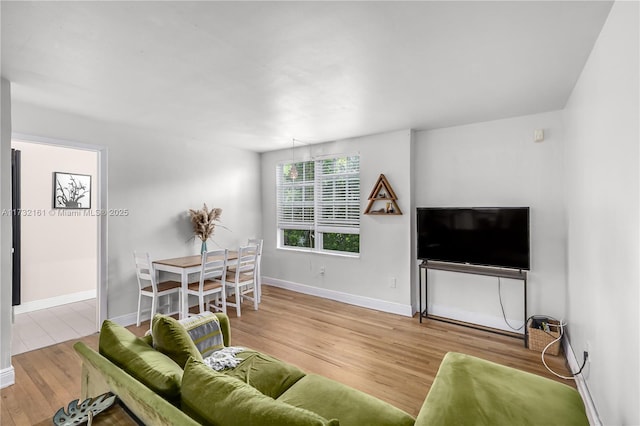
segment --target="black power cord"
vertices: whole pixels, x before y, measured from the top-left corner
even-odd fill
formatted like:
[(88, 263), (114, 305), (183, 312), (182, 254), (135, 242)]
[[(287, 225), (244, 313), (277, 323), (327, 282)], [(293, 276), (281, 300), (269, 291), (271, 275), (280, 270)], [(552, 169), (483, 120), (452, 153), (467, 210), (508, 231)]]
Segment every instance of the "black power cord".
[[(568, 380), (573, 379), (575, 380), (575, 376), (579, 375), (583, 370), (586, 364), (588, 357), (588, 351), (583, 351), (583, 361), (582, 365), (579, 370), (575, 373), (571, 372), (571, 376), (564, 376), (557, 373), (550, 368), (545, 361), (545, 353), (547, 349), (557, 342), (561, 340), (564, 335), (564, 330), (563, 328), (565, 324), (561, 321), (556, 320), (553, 318), (548, 318), (557, 321), (560, 329), (560, 335), (549, 343), (546, 347), (542, 350), (541, 357), (542, 362), (547, 370), (556, 376), (560, 378)], [(535, 316), (529, 317), (534, 318)], [(527, 319), (527, 324), (529, 321)]]
[(586, 364), (588, 357), (588, 353), (587, 351), (583, 351), (583, 362), (578, 372), (574, 373), (572, 373), (572, 376), (575, 376), (581, 374)]

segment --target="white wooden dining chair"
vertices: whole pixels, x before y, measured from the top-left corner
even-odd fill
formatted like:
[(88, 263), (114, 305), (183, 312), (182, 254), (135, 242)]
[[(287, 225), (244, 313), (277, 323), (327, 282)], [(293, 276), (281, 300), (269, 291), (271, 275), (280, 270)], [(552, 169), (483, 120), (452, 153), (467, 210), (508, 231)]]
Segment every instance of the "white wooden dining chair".
[[(256, 275), (257, 271), (256, 266), (258, 249), (255, 245), (239, 247), (237, 260), (231, 263), (231, 267), (226, 276), (226, 286), (232, 288), (232, 292), (234, 296), (234, 303), (227, 302), (227, 306), (232, 306), (236, 308), (237, 317), (241, 317), (241, 304), (243, 299), (247, 299), (253, 302), (254, 310), (258, 310), (258, 303), (256, 287), (257, 280)], [(252, 292), (252, 296), (247, 295)]]
[[(181, 290), (181, 283), (176, 281), (167, 281), (159, 283), (156, 282), (156, 274), (153, 268), (149, 253), (145, 252), (144, 253), (134, 251), (134, 260), (136, 268), (136, 274), (139, 290), (137, 318), (136, 325), (140, 327), (142, 296), (151, 298), (151, 314), (150, 318), (152, 319), (157, 310), (160, 297), (167, 296), (169, 308), (170, 306), (170, 298), (172, 294), (178, 293), (178, 306), (180, 306)], [(168, 312), (168, 314), (172, 314), (176, 312)]]
[(262, 279), (261, 278), (261, 263), (263, 244), (263, 239), (249, 239), (247, 245), (252, 246), (250, 245), (255, 245), (257, 248), (256, 273), (256, 295), (258, 303), (262, 302), (261, 301), (262, 288), (261, 283)]
[[(222, 249), (220, 250), (206, 251), (202, 253), (202, 266), (199, 281), (188, 285), (186, 297), (193, 295), (198, 297), (199, 303), (199, 313), (209, 310), (213, 307), (216, 310), (226, 313), (226, 289), (225, 284), (228, 254), (228, 250)], [(215, 294), (216, 298), (210, 298)]]

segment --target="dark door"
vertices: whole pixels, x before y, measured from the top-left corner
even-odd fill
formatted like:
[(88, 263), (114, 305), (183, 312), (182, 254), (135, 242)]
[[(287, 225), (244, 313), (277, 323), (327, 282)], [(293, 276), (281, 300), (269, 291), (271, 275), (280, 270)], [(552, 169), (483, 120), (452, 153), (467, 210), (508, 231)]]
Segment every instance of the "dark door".
[(20, 210), (21, 206), (20, 197), (21, 193), (20, 176), (20, 151), (12, 149), (12, 208), (13, 212), (12, 219), (13, 250), (12, 261), (12, 306), (20, 305), (21, 301), (21, 271), (20, 267), (21, 263), (20, 247), (21, 235), (21, 219)]

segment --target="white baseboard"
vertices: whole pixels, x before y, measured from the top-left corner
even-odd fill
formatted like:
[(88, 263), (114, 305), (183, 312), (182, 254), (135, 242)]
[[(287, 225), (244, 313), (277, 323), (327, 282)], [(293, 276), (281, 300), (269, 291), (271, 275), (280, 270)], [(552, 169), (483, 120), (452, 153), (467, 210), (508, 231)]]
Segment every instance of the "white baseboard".
[(524, 319), (508, 319), (509, 324), (517, 330), (515, 330), (509, 327), (505, 322), (504, 318), (475, 312), (472, 312), (441, 305), (431, 305), (429, 309), (428, 313), (434, 315), (474, 324), (515, 333), (519, 333), (524, 335)]
[[(590, 426), (603, 426), (600, 420), (586, 381), (581, 374), (574, 377), (577, 389), (583, 401)], [(563, 347), (570, 370), (573, 373), (579, 371), (580, 367), (566, 334), (563, 336)]]
[(11, 366), (10, 367), (0, 370), (0, 389), (10, 386), (14, 384), (15, 384), (15, 373), (14, 368), (15, 367)]
[[(110, 318), (108, 319), (124, 327), (131, 325), (136, 324), (137, 318), (137, 313), (132, 313), (116, 317)], [(148, 320), (150, 315), (142, 313), (141, 317), (141, 321)]]
[(22, 303), (14, 307), (14, 313), (18, 314), (30, 312), (62, 305), (81, 301), (96, 298), (97, 291), (95, 289), (63, 295), (50, 298), (27, 302)]
[[(124, 327), (136, 324), (137, 320), (137, 312), (132, 312), (134, 313), (130, 313), (108, 319)], [(141, 313), (141, 322), (151, 319), (151, 311), (143, 305), (143, 310)], [(162, 309), (157, 313), (164, 313), (167, 311)], [(143, 303), (148, 302), (150, 303), (148, 299), (145, 302), (145, 298), (143, 298)], [(167, 305), (163, 305), (163, 307)]]
[(403, 304), (376, 299), (322, 288), (315, 287), (268, 277), (262, 277), (262, 284), (285, 289), (301, 293), (337, 301), (362, 307), (404, 316), (412, 317), (413, 309), (410, 304), (405, 305)]

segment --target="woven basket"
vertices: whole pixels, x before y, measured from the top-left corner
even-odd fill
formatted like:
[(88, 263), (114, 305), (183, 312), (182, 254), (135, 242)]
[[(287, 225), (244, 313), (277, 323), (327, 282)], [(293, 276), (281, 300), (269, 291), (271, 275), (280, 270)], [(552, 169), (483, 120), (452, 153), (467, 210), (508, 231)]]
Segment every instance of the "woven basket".
[[(545, 321), (549, 324), (549, 332), (538, 328), (531, 327), (533, 322), (530, 318), (527, 324), (528, 334), (528, 349), (540, 352), (550, 343), (561, 335), (561, 332), (559, 322), (554, 320)], [(561, 340), (559, 340), (548, 348), (545, 354), (558, 355), (560, 351), (560, 346)]]

